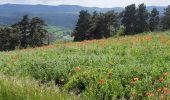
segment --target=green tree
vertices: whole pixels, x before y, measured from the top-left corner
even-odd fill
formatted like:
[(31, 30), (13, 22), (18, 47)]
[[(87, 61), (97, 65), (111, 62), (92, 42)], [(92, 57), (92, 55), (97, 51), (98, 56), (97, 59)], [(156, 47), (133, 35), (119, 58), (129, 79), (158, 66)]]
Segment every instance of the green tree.
[(132, 5), (127, 5), (129, 6), (125, 7), (125, 10), (121, 13), (122, 21), (121, 19), (122, 24), (125, 28), (125, 33), (127, 34), (131, 34), (135, 33), (135, 30), (136, 26), (135, 28), (136, 20), (136, 15), (135, 17), (136, 12), (136, 8), (135, 4), (130, 4)]
[(26, 48), (28, 45), (28, 39), (30, 32), (29, 34), (30, 30), (30, 27), (28, 15), (24, 15), (22, 19), (22, 20), (17, 23), (11, 26), (14, 28), (18, 29), (19, 30), (21, 34), (20, 37), (21, 47)]
[(165, 10), (164, 15), (161, 20), (162, 29), (164, 30), (169, 29), (170, 29), (170, 4)]
[(76, 28), (75, 27), (73, 35), (74, 37), (74, 41), (82, 41), (86, 39), (87, 33), (86, 33), (90, 26), (90, 17), (91, 17), (90, 13), (87, 12), (89, 11), (85, 11), (84, 10), (80, 11), (78, 22), (77, 21)]
[(146, 31), (150, 30), (149, 29), (149, 25), (147, 23), (148, 17), (149, 19), (149, 14), (146, 8), (145, 4), (140, 4), (137, 9), (136, 12), (136, 19), (135, 28), (136, 26), (135, 30), (136, 28), (135, 32), (140, 33)]
[(6, 27), (4, 28), (0, 28), (0, 51), (13, 50), (17, 47), (15, 46), (19, 46), (20, 42), (19, 37), (20, 35), (17, 29), (13, 28)]
[(102, 13), (98, 14), (94, 14), (91, 18), (90, 22), (90, 26), (88, 30), (87, 29), (88, 39), (100, 39), (104, 37), (105, 31), (104, 33), (105, 29), (105, 23), (104, 14)]
[(149, 22), (149, 27), (151, 31), (153, 31), (158, 28), (159, 22), (159, 10), (158, 12), (156, 8), (152, 8), (154, 9), (151, 11)]
[(108, 38), (109, 37), (112, 35), (115, 35), (117, 30), (118, 30), (118, 22), (119, 18), (118, 13), (113, 12), (115, 11), (111, 11), (107, 13), (105, 13), (105, 32), (104, 37)]
[(30, 22), (30, 32), (29, 39), (29, 43), (32, 47), (39, 46), (43, 45), (44, 43), (43, 44), (43, 40), (47, 35), (47, 30), (43, 28), (45, 27), (43, 26), (46, 26), (45, 22), (43, 21), (45, 20), (43, 20), (38, 17), (36, 17), (32, 18), (32, 20)]
[(111, 35), (111, 33), (115, 33), (117, 24), (118, 16), (118, 14), (113, 11), (111, 11), (104, 14), (104, 13), (97, 14), (95, 11), (93, 14), (90, 21), (90, 27), (87, 32), (89, 37), (88, 39), (100, 39), (105, 37), (106, 38), (110, 37)]

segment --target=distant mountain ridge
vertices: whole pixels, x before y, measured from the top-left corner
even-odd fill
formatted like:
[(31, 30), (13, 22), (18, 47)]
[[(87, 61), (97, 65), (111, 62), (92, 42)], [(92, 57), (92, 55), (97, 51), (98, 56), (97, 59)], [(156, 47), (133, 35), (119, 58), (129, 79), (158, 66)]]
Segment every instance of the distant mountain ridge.
[[(86, 7), (75, 5), (61, 5), (57, 6), (41, 5), (30, 5), (12, 4), (3, 4), (5, 5), (0, 5), (0, 24), (3, 25), (8, 25), (16, 22), (21, 19), (24, 14), (28, 14), (32, 17), (38, 16), (45, 20), (49, 25), (54, 25), (67, 28), (74, 28), (75, 25), (77, 21), (79, 12), (81, 10), (87, 10), (90, 12), (96, 11), (99, 12), (107, 12), (111, 10), (113, 10), (116, 12), (120, 12), (124, 10), (125, 9), (121, 7), (107, 8), (90, 7)], [(153, 8), (157, 8), (161, 15), (166, 7), (156, 6), (149, 6), (147, 7), (148, 11), (151, 11)]]

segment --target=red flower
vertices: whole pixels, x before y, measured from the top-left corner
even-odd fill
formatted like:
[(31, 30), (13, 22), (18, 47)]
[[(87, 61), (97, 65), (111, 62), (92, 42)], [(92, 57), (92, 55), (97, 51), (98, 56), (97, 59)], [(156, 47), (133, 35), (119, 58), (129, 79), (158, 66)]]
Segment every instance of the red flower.
[(136, 81), (133, 81), (132, 79), (131, 84), (135, 84)]
[(163, 89), (163, 93), (166, 94), (168, 93), (168, 88), (164, 87)]
[(164, 75), (162, 76), (168, 76), (168, 72), (166, 72), (162, 74)]
[(101, 86), (102, 85), (104, 84), (104, 80), (102, 79), (101, 78), (99, 82)]
[(164, 95), (162, 93), (160, 96), (160, 100), (164, 100)]
[(75, 69), (76, 71), (80, 71), (81, 69), (78, 65)]
[(164, 78), (160, 78), (159, 80), (160, 82), (164, 82)]
[(159, 88), (158, 87), (157, 92), (160, 92), (161, 90), (161, 88)]
[(154, 95), (152, 92), (148, 92), (147, 91), (146, 96), (151, 97), (155, 96)]
[(140, 79), (136, 77), (137, 78), (133, 78), (134, 81), (138, 81)]

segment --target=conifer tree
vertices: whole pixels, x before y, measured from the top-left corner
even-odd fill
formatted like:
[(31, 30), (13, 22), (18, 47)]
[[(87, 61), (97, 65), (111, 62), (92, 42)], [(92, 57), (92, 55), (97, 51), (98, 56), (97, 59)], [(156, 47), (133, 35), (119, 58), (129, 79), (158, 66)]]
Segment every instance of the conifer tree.
[(149, 22), (149, 27), (151, 31), (153, 31), (158, 28), (159, 22), (159, 13), (156, 8), (152, 8), (154, 9), (151, 11)]
[(161, 20), (162, 29), (164, 30), (169, 29), (170, 29), (170, 4), (165, 10), (164, 15)]

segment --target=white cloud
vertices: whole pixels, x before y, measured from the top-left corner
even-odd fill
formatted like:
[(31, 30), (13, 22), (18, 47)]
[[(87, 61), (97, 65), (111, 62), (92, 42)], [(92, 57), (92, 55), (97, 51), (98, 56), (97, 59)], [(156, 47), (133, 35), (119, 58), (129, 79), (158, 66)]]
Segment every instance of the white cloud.
[(53, 5), (67, 4), (72, 5), (90, 6), (103, 7), (116, 7), (120, 6), (123, 7), (133, 3), (137, 4), (137, 5), (141, 3), (144, 3), (149, 6), (151, 5), (164, 6), (170, 5), (170, 0), (0, 0), (0, 4), (10, 3), (21, 4), (38, 4)]

